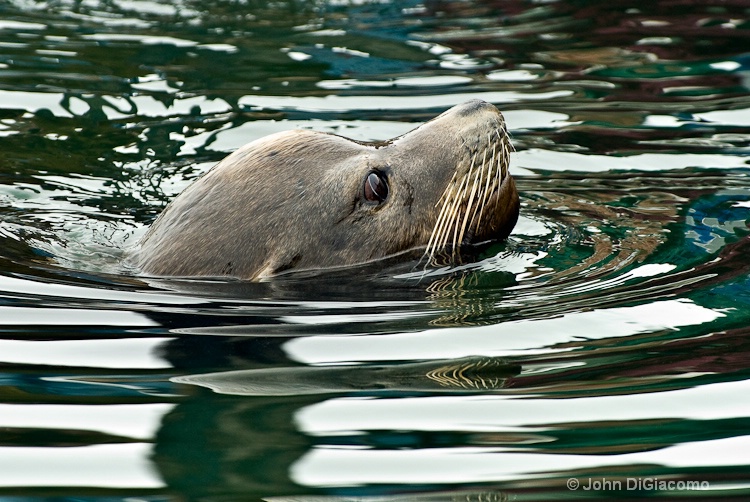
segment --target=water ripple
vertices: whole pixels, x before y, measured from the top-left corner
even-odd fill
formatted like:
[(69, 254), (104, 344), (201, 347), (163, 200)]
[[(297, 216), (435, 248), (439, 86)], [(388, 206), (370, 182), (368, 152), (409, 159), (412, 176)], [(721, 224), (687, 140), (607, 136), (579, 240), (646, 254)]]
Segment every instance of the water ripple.
[[(128, 0), (12, 1), (0, 9), (0, 343), (0, 489), (19, 497), (242, 499), (327, 501), (472, 500), (616, 498), (625, 496), (737, 498), (747, 495), (747, 407), (750, 250), (750, 94), (747, 9), (743, 2), (660, 1), (625, 6), (617, 2), (347, 2), (337, 1), (219, 2)], [(507, 242), (491, 245), (469, 262), (430, 269), (411, 263), (386, 263), (327, 273), (289, 274), (269, 282), (146, 279), (136, 275), (123, 258), (167, 202), (221, 158), (254, 138), (299, 127), (373, 142), (399, 136), (452, 105), (474, 97), (491, 101), (504, 112), (515, 148), (511, 167), (523, 201), (518, 225)], [(643, 485), (649, 479), (683, 483), (683, 489)], [(685, 489), (686, 482), (699, 482), (700, 492)]]

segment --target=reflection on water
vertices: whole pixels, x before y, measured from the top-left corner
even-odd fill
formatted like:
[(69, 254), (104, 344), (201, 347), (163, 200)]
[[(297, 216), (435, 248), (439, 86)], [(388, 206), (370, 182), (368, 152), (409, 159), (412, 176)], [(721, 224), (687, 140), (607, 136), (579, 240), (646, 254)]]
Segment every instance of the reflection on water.
[[(750, 59), (747, 50), (749, 12), (743, 2), (371, 2), (199, 2), (12, 0), (0, 10), (0, 496), (17, 499), (401, 501), (635, 498), (745, 499), (750, 491), (748, 372), (749, 363)], [(368, 141), (393, 137), (471, 97), (493, 102), (504, 112), (516, 149), (511, 162), (523, 203), (519, 223), (508, 242), (491, 246), (469, 264), (425, 271), (397, 261), (324, 274), (288, 275), (266, 283), (140, 279), (123, 265), (122, 258), (168, 201), (230, 151), (265, 134), (303, 127)]]

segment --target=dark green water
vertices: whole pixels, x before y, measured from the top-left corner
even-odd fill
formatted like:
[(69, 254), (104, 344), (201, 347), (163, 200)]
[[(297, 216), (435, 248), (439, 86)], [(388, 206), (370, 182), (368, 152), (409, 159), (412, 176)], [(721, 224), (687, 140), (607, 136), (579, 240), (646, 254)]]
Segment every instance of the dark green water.
[[(350, 2), (217, 2), (138, 0), (13, 0), (0, 3), (0, 501), (155, 501), (428, 501), (652, 499), (677, 500), (746, 500), (750, 492), (750, 8), (746, 1)], [(375, 141), (399, 135), (455, 104), (474, 98), (489, 100), (504, 111), (516, 149), (511, 165), (523, 202), (519, 224), (508, 242), (494, 246), (476, 262), (418, 279), (391, 269), (278, 280), (262, 284), (142, 281), (119, 262), (170, 199), (228, 152), (267, 133), (301, 127)]]

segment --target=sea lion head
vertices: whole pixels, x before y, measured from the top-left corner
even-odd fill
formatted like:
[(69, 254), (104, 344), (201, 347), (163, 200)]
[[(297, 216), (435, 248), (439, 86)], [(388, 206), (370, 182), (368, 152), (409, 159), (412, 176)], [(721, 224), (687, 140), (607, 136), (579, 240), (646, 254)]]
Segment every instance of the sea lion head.
[(494, 106), (478, 99), (457, 106), (402, 136), (380, 143), (359, 142), (331, 134), (300, 130), (284, 132), (259, 139), (235, 151), (178, 196), (157, 219), (141, 243), (135, 260), (144, 273), (157, 276), (231, 276), (246, 279), (259, 279), (292, 269), (321, 269), (366, 263), (420, 247), (429, 259), (445, 255), (455, 257), (465, 245), (506, 238), (517, 220), (519, 201), (513, 180), (508, 171), (511, 146), (503, 116)]

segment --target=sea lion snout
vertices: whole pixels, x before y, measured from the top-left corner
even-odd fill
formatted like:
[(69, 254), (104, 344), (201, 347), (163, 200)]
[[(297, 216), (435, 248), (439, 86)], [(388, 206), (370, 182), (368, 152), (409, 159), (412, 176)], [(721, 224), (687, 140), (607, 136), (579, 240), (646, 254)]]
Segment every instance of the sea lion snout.
[(449, 133), (442, 148), (442, 156), (448, 151), (456, 154), (450, 180), (446, 182), (436, 205), (437, 216), (427, 245), (426, 254), (432, 261), (439, 255), (453, 260), (457, 257), (463, 245), (503, 239), (508, 235), (516, 223), (520, 204), (514, 182), (509, 172), (510, 154), (513, 149), (503, 115), (494, 105), (481, 100), (472, 100), (452, 108), (424, 126), (446, 129)]
[(160, 276), (227, 276), (256, 280), (289, 270), (329, 268), (356, 265), (421, 247), (432, 260), (437, 254), (456, 257), (463, 245), (505, 238), (515, 223), (518, 211), (518, 196), (508, 169), (511, 145), (502, 114), (494, 105), (477, 99), (454, 107), (404, 135), (383, 143), (362, 143), (332, 134), (303, 130), (278, 133), (252, 142), (226, 158), (184, 191), (164, 210), (141, 242), (134, 261), (145, 274)]

